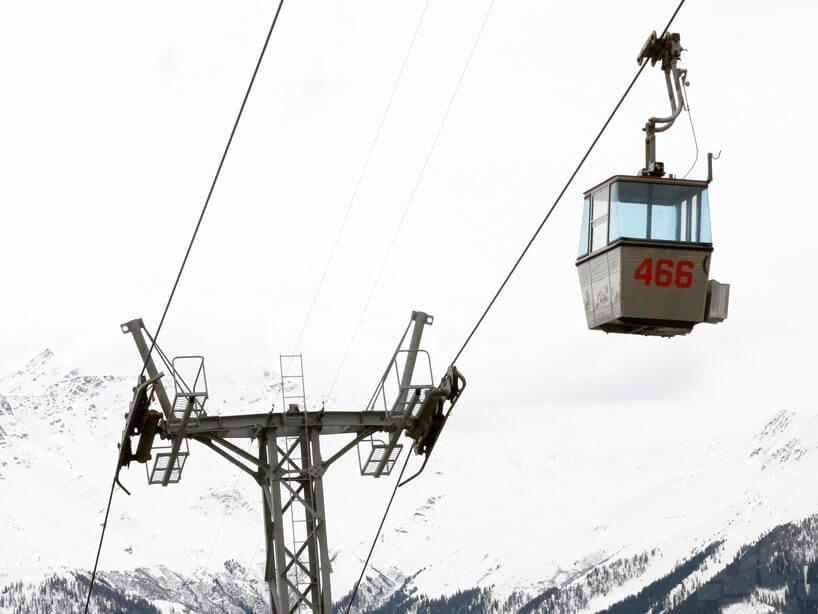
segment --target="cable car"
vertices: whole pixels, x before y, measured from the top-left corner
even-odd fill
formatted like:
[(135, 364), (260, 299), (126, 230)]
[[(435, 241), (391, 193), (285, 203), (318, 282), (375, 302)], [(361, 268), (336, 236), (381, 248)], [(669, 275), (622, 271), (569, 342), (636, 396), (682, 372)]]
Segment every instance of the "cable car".
[[(712, 179), (712, 154), (708, 154), (708, 180), (692, 180), (665, 176), (663, 163), (655, 161), (655, 133), (669, 128), (684, 106), (681, 89), (686, 72), (675, 65), (682, 50), (678, 34), (668, 34), (658, 40), (654, 32), (643, 48), (638, 60), (663, 61), (672, 113), (668, 118), (650, 118), (646, 125), (646, 165), (639, 176), (615, 175), (585, 192), (577, 264), (588, 328), (606, 332), (670, 337), (689, 333), (697, 323), (720, 323), (727, 318), (729, 286), (709, 278), (713, 246), (710, 223), (708, 187)], [(674, 96), (671, 80), (675, 83), (677, 100)]]

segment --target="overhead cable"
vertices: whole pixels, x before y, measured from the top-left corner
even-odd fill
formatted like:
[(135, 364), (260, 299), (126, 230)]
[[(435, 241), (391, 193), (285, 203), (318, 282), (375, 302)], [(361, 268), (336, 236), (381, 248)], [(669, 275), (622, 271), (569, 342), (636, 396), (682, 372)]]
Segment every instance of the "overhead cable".
[[(300, 344), (328, 272), (359, 191), (388, 115), (394, 100), (408, 61), (418, 36), (431, 0), (426, 0), (410, 41), (377, 128), (346, 209), (318, 283), (313, 295), (295, 344), (293, 352), (297, 354)], [(272, 411), (283, 391), (284, 386), (280, 387), (272, 404)], [(248, 568), (252, 567), (259, 549), (260, 543), (254, 551)], [(287, 369), (292, 364), (292, 356), (288, 362)]]
[[(642, 63), (631, 81), (598, 132), (560, 192), (515, 262), (486, 307), (450, 364), (451, 367), (456, 363), (500, 295), (546, 223), (592, 151), (640, 76), (648, 62), (647, 58)], [(684, 4), (685, 0), (680, 1), (664, 29), (658, 38), (662, 38), (669, 29), (679, 11)]]
[(427, 0), (422, 10), (407, 50), (405, 54), (389, 97), (378, 124), (377, 128), (346, 209), (318, 283), (297, 338), (294, 348), (294, 353), (297, 353), (302, 338), (325, 280), (350, 214), (365, 176), (374, 151), (379, 140), (385, 122), (394, 100), (405, 69), (419, 33), (430, 2)]
[(683, 175), (683, 179), (686, 179), (693, 170), (698, 160), (699, 154), (699, 147), (691, 112), (686, 85), (683, 80), (682, 84), (684, 95), (684, 103), (688, 116), (695, 147), (695, 154), (693, 162), (687, 172)]
[[(377, 276), (372, 286), (360, 316), (331, 386), (329, 395), (334, 387), (365, 314), (385, 267), (407, 214), (447, 119), (484, 30), (496, 0), (491, 0), (487, 9), (465, 63), (443, 115), (434, 138), (409, 197)], [(380, 524), (374, 537), (346, 609), (346, 614), (349, 613), (359, 590), (360, 585), (382, 530), (398, 489), (401, 484), (410, 456), (408, 451), (403, 466), (394, 486), (386, 507)]]
[(432, 142), (392, 237), (375, 279), (372, 285), (359, 317), (327, 394), (328, 398), (333, 391), (347, 358), (384, 271), (400, 232), (424, 175), (462, 83), (483, 33), (495, 2), (495, 0), (491, 0), (482, 22), (442, 117)]
[[(459, 358), (480, 325), (535, 240), (580, 169), (640, 76), (646, 65), (647, 60), (640, 65), (638, 70), (587, 150), (541, 222), (488, 305), (485, 309), (458, 352), (449, 365), (453, 365)], [(346, 609), (346, 614), (349, 614), (375, 546), (379, 537), (408, 463), (409, 457), (407, 452), (407, 457), (389, 500), (382, 519), (374, 538), (349, 602)], [(685, 0), (681, 0), (670, 18), (661, 35), (662, 37), (668, 31)]]
[[(297, 354), (305, 331), (307, 327), (343, 233), (351, 211), (355, 202), (384, 125), (394, 100), (409, 58), (413, 49), (431, 0), (427, 0), (422, 10), (406, 52), (386, 104), (364, 162), (328, 256), (318, 283), (308, 308), (293, 349), (293, 355)], [(279, 389), (272, 403), (272, 412), (282, 393), (282, 389)], [(288, 371), (294, 356), (290, 356), (287, 365)]]
[[(221, 157), (208, 191), (200, 214), (165, 306), (158, 326), (139, 376), (143, 375), (154, 349), (193, 246), (203, 220), (240, 121), (273, 32), (279, 17), (284, 0), (279, 1), (250, 80)], [(112, 481), (94, 565), (89, 584), (84, 611), (87, 614), (94, 585), (101, 551), (106, 529), (116, 482), (116, 478)]]
[(351, 608), (358, 593), (361, 582), (374, 550), (376, 544), (384, 525), (386, 519), (407, 466), (410, 454), (408, 451), (402, 468), (389, 499), (379, 526), (361, 570), (359, 577), (355, 585), (349, 602), (344, 614), (349, 614)]

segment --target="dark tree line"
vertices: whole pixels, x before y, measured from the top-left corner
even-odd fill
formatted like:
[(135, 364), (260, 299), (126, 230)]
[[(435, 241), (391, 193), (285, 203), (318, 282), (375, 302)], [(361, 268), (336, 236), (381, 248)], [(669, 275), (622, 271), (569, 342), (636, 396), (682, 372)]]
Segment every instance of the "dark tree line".
[[(39, 583), (24, 583), (20, 581), (4, 587), (0, 593), (0, 607), (9, 609), (16, 614), (63, 614), (83, 611), (89, 582), (89, 577), (80, 574), (70, 577), (52, 576)], [(100, 580), (95, 585), (91, 603), (91, 611), (97, 614), (118, 614), (125, 612), (136, 614), (162, 614), (159, 610), (146, 600), (135, 595), (125, 593), (111, 587), (107, 582)]]

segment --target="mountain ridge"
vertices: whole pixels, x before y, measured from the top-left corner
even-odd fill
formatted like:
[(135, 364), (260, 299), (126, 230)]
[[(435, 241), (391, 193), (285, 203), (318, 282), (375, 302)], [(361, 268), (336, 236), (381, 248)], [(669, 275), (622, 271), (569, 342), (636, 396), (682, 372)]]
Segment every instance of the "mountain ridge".
[[(550, 440), (496, 427), (490, 434), (451, 429), (422, 481), (400, 496), (371, 563), (380, 573), (370, 572), (366, 585), (373, 596), (357, 609), (380, 608), (405, 596), (419, 608), (434, 608), (439, 599), (475, 600), (512, 611), (545, 594), (564, 597), (582, 586), (586, 611), (604, 610), (662, 578), (718, 541), (723, 564), (773, 526), (807, 517), (818, 508), (818, 492), (798, 487), (818, 468), (818, 419), (813, 415), (781, 409), (757, 427), (741, 424), (733, 431), (703, 433), (693, 425), (680, 435), (658, 418), (645, 417), (642, 432), (664, 432), (664, 440), (647, 441), (625, 420), (601, 417), (596, 431), (573, 427), (570, 416), (549, 414)], [(0, 562), (0, 586), (82, 576), (93, 557), (99, 521), (134, 378), (112, 375), (87, 375), (60, 362), (46, 349), (13, 374), (0, 378), (0, 489), (16, 494), (0, 513), (0, 527), (14, 556)], [(182, 484), (170, 489), (148, 488), (135, 468), (121, 474), (135, 496), (116, 500), (101, 563), (102, 576), (127, 593), (143, 576), (155, 584), (150, 594), (158, 602), (189, 599), (165, 584), (163, 593), (154, 589), (172, 573), (197, 586), (233, 586), (245, 607), (267, 594), (260, 571), (260, 496), (254, 485), (206, 450), (196, 447)], [(351, 588), (368, 545), (389, 482), (361, 480), (350, 457), (331, 469), (327, 479), (333, 586), (337, 598)], [(261, 369), (246, 378), (214, 378), (211, 413), (224, 408), (267, 412), (278, 383), (274, 371)], [(591, 591), (596, 575), (607, 578), (605, 592)], [(528, 493), (525, 507), (516, 505), (517, 493)], [(639, 574), (620, 573), (627, 560)], [(223, 608), (228, 594), (214, 589)], [(223, 565), (235, 560), (232, 573)]]

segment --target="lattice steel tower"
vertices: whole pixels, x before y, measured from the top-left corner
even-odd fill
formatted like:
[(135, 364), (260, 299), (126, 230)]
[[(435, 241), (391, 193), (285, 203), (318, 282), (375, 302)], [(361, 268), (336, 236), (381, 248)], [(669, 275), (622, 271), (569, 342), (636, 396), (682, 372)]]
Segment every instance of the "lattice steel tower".
[[(272, 613), (311, 612), (332, 613), (329, 552), (323, 482), (327, 467), (347, 452), (357, 447), (361, 475), (377, 477), (390, 474), (403, 447), (398, 441), (404, 431), (414, 440), (414, 452), (428, 456), (446, 419), (445, 403), (452, 407), (466, 384), (455, 368), (449, 368), (438, 386), (433, 385), (430, 355), (420, 348), (424, 326), (432, 324), (433, 318), (424, 312), (414, 312), (367, 406), (363, 410), (343, 411), (307, 410), (302, 356), (280, 355), (282, 412), (209, 416), (205, 410), (208, 393), (203, 356), (181, 356), (171, 360), (157, 347), (159, 357), (174, 379), (174, 398), (172, 404), (148, 348), (149, 337), (141, 318), (122, 324), (123, 333), (131, 333), (147, 372), (135, 388), (120, 448), (119, 467), (127, 466), (132, 459), (145, 464), (149, 483), (165, 485), (179, 482), (189, 453), (188, 440), (202, 443), (252, 477), (261, 489), (266, 554), (265, 578), (268, 583)], [(352, 434), (352, 439), (328, 459), (321, 458), (321, 436)], [(258, 455), (253, 455), (232, 442), (236, 439), (258, 440)], [(131, 437), (139, 437), (135, 449)], [(151, 408), (157, 403), (161, 412)]]

